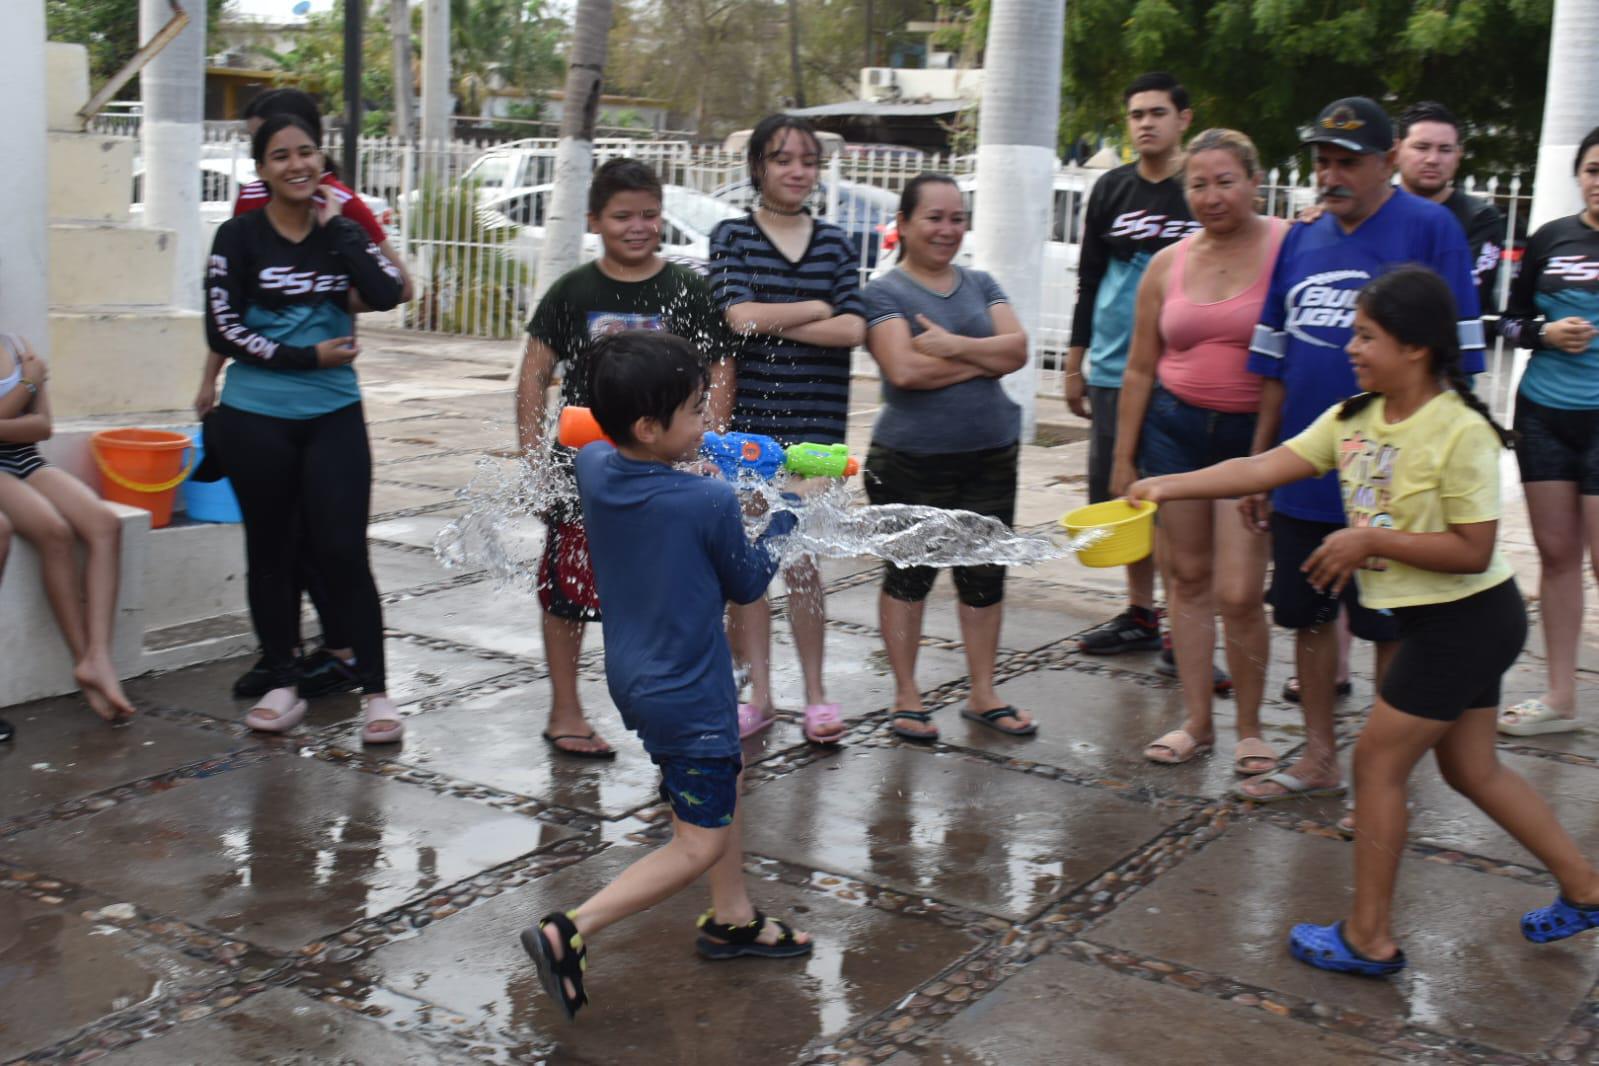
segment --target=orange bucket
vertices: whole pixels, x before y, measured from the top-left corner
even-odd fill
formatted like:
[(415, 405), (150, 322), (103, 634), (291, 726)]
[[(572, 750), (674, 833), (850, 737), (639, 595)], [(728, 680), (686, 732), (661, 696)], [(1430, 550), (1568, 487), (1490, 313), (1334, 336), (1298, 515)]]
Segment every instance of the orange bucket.
[(185, 464), (184, 453), (193, 449), (193, 442), (186, 434), (168, 431), (141, 429), (116, 429), (96, 431), (91, 437), (90, 450), (103, 478), (102, 496), (107, 500), (150, 510), (152, 528), (162, 528), (169, 524), (176, 490), (192, 470), (193, 463)]

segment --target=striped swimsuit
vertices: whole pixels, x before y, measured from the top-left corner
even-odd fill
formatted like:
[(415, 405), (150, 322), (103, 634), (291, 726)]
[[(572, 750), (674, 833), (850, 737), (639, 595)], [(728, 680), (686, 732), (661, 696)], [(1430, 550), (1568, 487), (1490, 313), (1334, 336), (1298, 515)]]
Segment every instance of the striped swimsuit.
[[(8, 474), (23, 480), (47, 464), (33, 443), (0, 443), (0, 474)], [(14, 369), (8, 374), (0, 377), (0, 395), (4, 395), (15, 389), (22, 379), (21, 344), (14, 336), (0, 333), (0, 341), (11, 354)]]
[[(737, 395), (732, 427), (738, 431), (768, 435), (782, 442), (842, 443), (845, 439), (849, 398), (850, 349), (823, 348), (766, 334), (751, 333), (736, 347)], [(742, 302), (785, 303), (821, 300), (832, 306), (834, 314), (866, 314), (859, 290), (858, 253), (845, 230), (828, 222), (815, 219), (808, 249), (797, 263), (787, 259), (761, 230), (752, 215), (719, 222), (710, 239), (710, 275), (717, 306), (723, 310)]]

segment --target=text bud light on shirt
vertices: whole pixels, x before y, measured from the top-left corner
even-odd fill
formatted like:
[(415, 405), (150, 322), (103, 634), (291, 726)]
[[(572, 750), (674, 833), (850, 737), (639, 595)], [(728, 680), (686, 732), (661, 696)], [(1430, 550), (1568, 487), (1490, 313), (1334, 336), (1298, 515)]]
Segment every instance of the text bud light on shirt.
[(1321, 347), (1343, 348), (1353, 323), (1355, 302), (1361, 288), (1372, 278), (1365, 270), (1339, 270), (1312, 275), (1293, 287), (1288, 293), (1286, 330), (1301, 341)]

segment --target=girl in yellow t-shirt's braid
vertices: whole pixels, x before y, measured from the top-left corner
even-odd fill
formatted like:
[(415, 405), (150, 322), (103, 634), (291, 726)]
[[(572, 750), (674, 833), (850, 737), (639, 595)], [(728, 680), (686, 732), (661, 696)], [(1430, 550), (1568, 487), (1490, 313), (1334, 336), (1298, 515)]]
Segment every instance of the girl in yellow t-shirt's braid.
[(1453, 298), (1445, 282), (1425, 267), (1403, 267), (1371, 281), (1359, 294), (1348, 352), (1363, 393), (1332, 407), (1300, 435), (1265, 453), (1190, 473), (1140, 480), (1128, 489), (1128, 499), (1154, 501), (1243, 496), (1337, 469), (1349, 527), (1331, 534), (1303, 566), (1313, 585), (1333, 595), (1354, 577), (1364, 606), (1394, 612), (1400, 627), (1400, 645), (1355, 750), (1356, 813), (1355, 896), (1350, 917), (1327, 926), (1297, 924), (1288, 938), (1295, 958), (1322, 969), (1371, 976), (1396, 974), (1406, 963), (1390, 929), (1393, 890), (1406, 837), (1408, 776), (1416, 763), (1431, 750), (1446, 781), (1501, 825), (1558, 879), (1560, 897), (1521, 919), (1524, 937), (1541, 944), (1599, 926), (1599, 876), (1540, 796), (1497, 757), (1495, 727), (1502, 675), (1518, 657), (1527, 632), (1526, 612), (1509, 567), (1494, 549), (1499, 510), (1499, 455), (1513, 440), (1474, 395), (1460, 367)]

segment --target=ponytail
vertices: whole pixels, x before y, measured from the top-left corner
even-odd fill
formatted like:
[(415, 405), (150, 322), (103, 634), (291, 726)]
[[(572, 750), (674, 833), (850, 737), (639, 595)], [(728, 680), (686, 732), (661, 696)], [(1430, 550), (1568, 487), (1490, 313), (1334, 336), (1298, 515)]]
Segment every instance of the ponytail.
[[(1446, 282), (1434, 271), (1419, 265), (1405, 265), (1371, 280), (1357, 296), (1357, 306), (1386, 332), (1401, 343), (1426, 348), (1431, 356), (1431, 369), (1459, 395), (1464, 403), (1488, 422), (1506, 448), (1514, 448), (1517, 434), (1501, 426), (1475, 392), (1462, 368), (1455, 300)], [(1369, 392), (1349, 398), (1339, 407), (1338, 419), (1347, 420), (1366, 408), (1378, 394)]]

